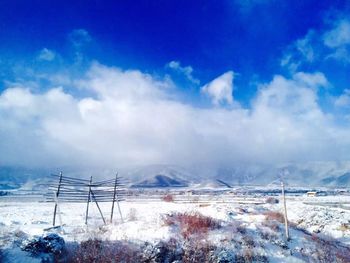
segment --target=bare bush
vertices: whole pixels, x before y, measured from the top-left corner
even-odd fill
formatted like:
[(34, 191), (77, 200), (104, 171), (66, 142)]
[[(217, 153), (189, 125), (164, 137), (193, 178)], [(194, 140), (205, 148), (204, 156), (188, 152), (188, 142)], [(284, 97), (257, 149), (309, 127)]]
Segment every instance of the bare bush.
[(143, 251), (143, 258), (142, 262), (156, 262), (163, 263), (178, 262), (182, 260), (184, 251), (183, 253), (182, 245), (176, 239), (172, 238), (171, 238), (167, 241), (161, 241), (158, 243), (154, 245), (150, 244), (151, 243), (146, 242), (142, 249)]
[(174, 196), (170, 194), (167, 194), (163, 196), (162, 199), (163, 201), (168, 202), (174, 202)]
[(329, 262), (337, 262), (341, 263), (350, 262), (350, 248), (342, 246), (339, 246), (339, 245), (336, 241), (332, 240), (326, 240), (322, 238), (315, 234), (311, 235), (311, 239), (315, 245), (315, 252), (314, 250), (311, 256), (318, 262), (324, 263)]
[(265, 213), (265, 220), (268, 221), (274, 220), (275, 221), (282, 223), (284, 223), (284, 217), (282, 213), (273, 211), (269, 211)]
[(178, 213), (171, 215), (167, 215), (164, 220), (164, 225), (174, 225), (179, 226), (181, 234), (185, 239), (189, 238), (192, 234), (206, 234), (210, 230), (217, 229), (221, 226), (220, 222), (210, 217), (204, 216), (198, 213), (192, 213), (194, 214), (186, 213)]
[(266, 203), (271, 204), (275, 204), (279, 203), (279, 199), (278, 199), (274, 197), (268, 197), (265, 201)]
[(279, 232), (281, 229), (279, 223), (274, 220), (264, 220), (266, 221), (262, 222), (262, 225), (269, 228), (270, 229), (274, 232)]
[(215, 246), (204, 239), (201, 239), (197, 237), (192, 237), (191, 240), (186, 243), (184, 247), (184, 252), (182, 260), (182, 262), (186, 263), (199, 262), (217, 262), (214, 258), (214, 253), (216, 249), (216, 247)]
[(261, 255), (254, 252), (254, 250), (250, 249), (245, 249), (241, 254), (237, 254), (235, 257), (235, 261), (233, 262), (242, 263), (258, 262), (262, 262), (266, 263), (270, 261), (268, 259), (265, 255)]
[(74, 248), (69, 251), (66, 260), (67, 262), (76, 263), (99, 262), (109, 263), (116, 262), (126, 262), (124, 263), (141, 262), (141, 250), (137, 246), (130, 243), (118, 241), (114, 242), (104, 241), (94, 239), (92, 240), (84, 241)]

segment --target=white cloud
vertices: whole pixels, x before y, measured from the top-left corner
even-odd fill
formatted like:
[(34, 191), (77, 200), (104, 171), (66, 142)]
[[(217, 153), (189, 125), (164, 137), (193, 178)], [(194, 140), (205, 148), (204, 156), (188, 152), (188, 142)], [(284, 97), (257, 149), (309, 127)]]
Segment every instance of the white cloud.
[(345, 89), (343, 93), (343, 94), (340, 95), (340, 96), (336, 98), (335, 102), (335, 106), (340, 107), (349, 108), (350, 106), (350, 89)]
[(43, 48), (40, 52), (38, 56), (37, 57), (38, 60), (51, 61), (55, 59), (56, 55), (57, 54), (53, 51), (46, 48)]
[(201, 92), (211, 98), (214, 105), (218, 105), (227, 102), (225, 103), (232, 104), (233, 102), (233, 83), (234, 73), (233, 71), (229, 71), (218, 77), (209, 83), (205, 85), (201, 88)]
[[(327, 85), (327, 79), (320, 73), (311, 74), (299, 73), (288, 79), (282, 76), (275, 76), (271, 82), (262, 84), (249, 109), (239, 107), (231, 108), (220, 107), (200, 108), (182, 102), (173, 96), (173, 90), (169, 89), (167, 80), (157, 80), (150, 75), (137, 71), (127, 71), (98, 64), (94, 64), (85, 76), (72, 82), (75, 88), (85, 89), (91, 94), (76, 98), (59, 88), (52, 88), (42, 93), (35, 93), (26, 88), (10, 87), (0, 94), (0, 157), (2, 164), (53, 166), (57, 167), (64, 165), (114, 167), (163, 163), (169, 163), (187, 166), (199, 166), (204, 165), (214, 167), (231, 166), (238, 162), (266, 163), (285, 162), (302, 160), (306, 161), (344, 159), (350, 155), (350, 129), (343, 126), (339, 128), (331, 117), (323, 112), (318, 103), (318, 88)], [(205, 86), (205, 90), (219, 102), (232, 102), (232, 84), (233, 72), (228, 72)], [(212, 87), (222, 86), (218, 90)]]
[(177, 72), (181, 73), (182, 74), (190, 81), (195, 84), (199, 84), (200, 82), (200, 81), (192, 76), (193, 70), (194, 69), (190, 66), (184, 66), (186, 67), (181, 66), (180, 62), (176, 61), (170, 61), (166, 66)]

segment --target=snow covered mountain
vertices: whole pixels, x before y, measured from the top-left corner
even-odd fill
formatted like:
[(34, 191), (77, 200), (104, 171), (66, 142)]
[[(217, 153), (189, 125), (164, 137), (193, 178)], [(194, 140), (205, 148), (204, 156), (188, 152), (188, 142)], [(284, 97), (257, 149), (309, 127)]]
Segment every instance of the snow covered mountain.
[[(246, 164), (234, 165), (230, 168), (210, 169), (205, 168), (188, 170), (185, 168), (173, 165), (152, 165), (134, 168), (125, 168), (118, 173), (126, 179), (130, 186), (146, 188), (153, 187), (193, 187), (207, 185), (205, 186), (219, 187), (217, 180), (221, 180), (233, 186), (248, 185), (255, 185), (264, 186), (269, 185), (280, 180), (282, 170), (284, 180), (288, 185), (293, 186), (313, 187), (315, 186), (338, 187), (350, 187), (350, 162), (314, 162), (310, 163), (277, 165), (256, 165)], [(29, 188), (38, 189), (38, 185), (53, 172), (57, 172), (57, 169), (30, 169), (15, 167), (0, 167), (0, 190), (6, 190), (24, 188)], [(92, 175), (96, 180), (113, 178), (116, 171), (111, 169), (68, 169), (63, 169), (64, 174), (74, 177), (88, 178)]]
[(153, 166), (148, 166), (140, 168), (134, 171), (130, 172), (128, 177), (135, 182), (130, 186), (140, 188), (153, 188), (158, 187), (156, 188), (167, 187), (186, 187), (190, 185), (194, 175), (190, 173), (183, 168), (175, 166), (159, 165), (151, 165)]

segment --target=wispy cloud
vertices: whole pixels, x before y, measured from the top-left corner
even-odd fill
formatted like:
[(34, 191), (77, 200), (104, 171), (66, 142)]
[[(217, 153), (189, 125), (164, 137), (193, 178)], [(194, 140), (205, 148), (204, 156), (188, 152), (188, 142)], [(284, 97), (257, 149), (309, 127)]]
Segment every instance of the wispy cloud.
[(69, 39), (74, 46), (78, 48), (85, 44), (90, 42), (92, 39), (88, 31), (84, 29), (76, 29), (69, 33)]
[(190, 66), (181, 66), (180, 62), (178, 61), (171, 61), (165, 66), (179, 73), (184, 75), (187, 79), (188, 80), (193, 83), (198, 85), (200, 82), (198, 79), (194, 78), (192, 74), (193, 72), (193, 68)]
[(339, 62), (346, 64), (350, 63), (350, 20), (342, 18), (339, 18), (330, 25), (330, 29), (325, 29), (316, 31), (312, 29), (302, 38), (297, 40), (287, 48), (281, 61), (281, 66), (289, 68), (291, 72), (297, 72), (302, 65), (314, 63), (320, 61), (324, 61), (329, 59), (333, 59)]
[(37, 57), (38, 60), (49, 61), (51, 61), (55, 59), (56, 55), (57, 54), (53, 51), (49, 49), (45, 48), (43, 48), (40, 52)]

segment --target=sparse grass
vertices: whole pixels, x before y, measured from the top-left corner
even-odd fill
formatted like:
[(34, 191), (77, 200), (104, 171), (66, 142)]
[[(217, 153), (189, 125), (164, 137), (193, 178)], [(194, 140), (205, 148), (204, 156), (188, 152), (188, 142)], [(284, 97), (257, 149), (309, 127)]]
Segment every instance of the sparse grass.
[(175, 213), (177, 214), (167, 215), (164, 220), (164, 224), (169, 226), (174, 225), (179, 226), (181, 234), (187, 240), (191, 235), (196, 234), (206, 234), (210, 230), (217, 229), (221, 226), (220, 222), (210, 217), (208, 217), (198, 213)]
[(167, 194), (163, 196), (162, 199), (163, 201), (168, 202), (174, 202), (174, 196), (170, 194)]

